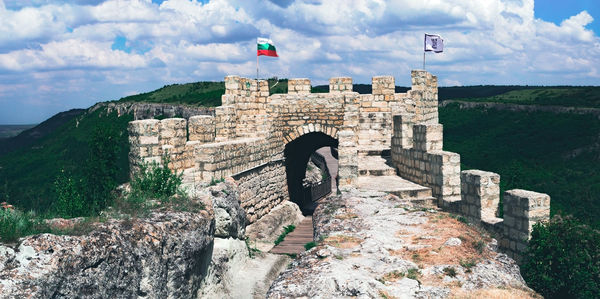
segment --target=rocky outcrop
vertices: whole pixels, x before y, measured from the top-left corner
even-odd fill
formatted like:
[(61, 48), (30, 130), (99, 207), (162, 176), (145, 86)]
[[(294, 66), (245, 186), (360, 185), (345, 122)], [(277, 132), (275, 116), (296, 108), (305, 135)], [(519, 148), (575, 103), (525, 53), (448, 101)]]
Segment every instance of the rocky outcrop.
[(444, 298), (453, 296), (466, 297), (481, 297), (491, 290), (499, 297), (506, 297), (516, 293), (525, 298), (538, 296), (528, 288), (519, 273), (519, 268), (516, 263), (505, 255), (495, 251), (496, 241), (475, 227), (461, 222), (447, 213), (414, 205), (408, 200), (402, 200), (395, 196), (380, 192), (351, 189), (337, 196), (333, 196), (321, 201), (313, 216), (317, 246), (299, 256), (286, 271), (282, 273), (272, 285), (267, 295), (268, 298), (312, 297), (327, 298), (353, 297), (360, 298)]
[(264, 298), (271, 284), (281, 271), (282, 272), (289, 263), (291, 259), (287, 256), (267, 253), (257, 251), (242, 240), (231, 238), (225, 239), (219, 238), (215, 238), (215, 242), (211, 266), (199, 292), (197, 298), (234, 298), (238, 299), (249, 298)]
[(224, 182), (209, 188), (211, 195), (215, 217), (216, 226), (215, 233), (215, 237), (226, 238), (230, 237), (240, 239), (245, 239), (245, 234), (244, 236), (247, 221), (245, 211), (241, 208), (238, 191), (234, 184), (230, 182)]
[(509, 103), (487, 102), (473, 102), (457, 100), (446, 100), (439, 102), (439, 107), (445, 107), (451, 104), (458, 104), (461, 109), (469, 109), (478, 108), (502, 110), (517, 112), (548, 112), (557, 114), (558, 113), (583, 114), (590, 114), (600, 118), (600, 109), (596, 108), (580, 107), (557, 106), (551, 105), (538, 105), (516, 104)]
[(153, 212), (147, 219), (110, 220), (104, 223), (95, 224), (95, 229), (90, 234), (79, 236), (61, 236), (44, 234), (23, 238), (16, 246), (0, 246), (0, 292), (3, 298), (84, 298), (189, 298), (195, 296), (206, 273), (211, 259), (215, 226), (211, 209), (199, 213), (181, 212)]

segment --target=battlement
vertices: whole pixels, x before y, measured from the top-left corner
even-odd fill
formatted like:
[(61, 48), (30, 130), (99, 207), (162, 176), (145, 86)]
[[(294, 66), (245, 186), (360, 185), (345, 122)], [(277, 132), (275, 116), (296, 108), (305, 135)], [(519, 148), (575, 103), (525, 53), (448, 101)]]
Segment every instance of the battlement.
[(399, 176), (417, 183), (431, 188), (433, 196), (437, 198), (439, 208), (463, 215), (472, 222), (478, 223), (496, 235), (501, 249), (519, 262), (530, 237), (532, 225), (536, 222), (549, 219), (550, 197), (545, 194), (522, 190), (511, 190), (505, 192), (503, 206), (504, 218), (498, 218), (498, 207), (500, 200), (500, 176), (495, 173), (478, 170), (460, 170), (460, 155), (451, 152), (443, 151), (443, 126), (425, 118), (418, 122), (414, 114), (400, 114), (393, 117), (393, 131), (391, 152), (393, 164), (396, 168)]
[(225, 77), (225, 93), (222, 97), (222, 106), (214, 108), (214, 115), (196, 115), (187, 120), (182, 118), (138, 120), (129, 123), (130, 159), (132, 173), (138, 172), (141, 164), (154, 161), (160, 163), (166, 154), (170, 160), (168, 167), (183, 174), (186, 184), (205, 184), (213, 180), (231, 176), (246, 190), (240, 197), (251, 222), (255, 221), (279, 203), (287, 199), (286, 169), (284, 151), (296, 140), (311, 133), (319, 133), (338, 143), (339, 163), (338, 178), (340, 187), (356, 184), (358, 176), (358, 152), (381, 152), (391, 149), (392, 163), (401, 177), (430, 188), (439, 207), (460, 214), (494, 232), (500, 237), (500, 247), (512, 256), (518, 259), (530, 236), (532, 223), (549, 217), (549, 197), (544, 194), (521, 190), (506, 191), (504, 198), (504, 219), (497, 218), (500, 176), (494, 173), (477, 170), (460, 171), (460, 154), (443, 151), (443, 126), (438, 123), (437, 77), (425, 71), (417, 70), (411, 72), (411, 89), (404, 93), (395, 93), (395, 78), (391, 76), (373, 76), (371, 94), (359, 94), (353, 91), (352, 77), (336, 77), (329, 79), (329, 93), (311, 93), (311, 80), (304, 78), (288, 79), (288, 94), (270, 94), (268, 81), (231, 76)]

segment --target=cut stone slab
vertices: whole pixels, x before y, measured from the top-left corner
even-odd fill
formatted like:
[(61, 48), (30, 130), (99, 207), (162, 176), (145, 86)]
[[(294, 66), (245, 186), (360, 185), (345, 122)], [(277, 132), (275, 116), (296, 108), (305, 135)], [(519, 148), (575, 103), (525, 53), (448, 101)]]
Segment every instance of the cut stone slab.
[(358, 178), (358, 187), (364, 190), (384, 192), (396, 195), (397, 196), (402, 199), (420, 200), (425, 204), (431, 201), (430, 204), (434, 204), (435, 198), (432, 197), (431, 189), (409, 181), (397, 176), (367, 176)]

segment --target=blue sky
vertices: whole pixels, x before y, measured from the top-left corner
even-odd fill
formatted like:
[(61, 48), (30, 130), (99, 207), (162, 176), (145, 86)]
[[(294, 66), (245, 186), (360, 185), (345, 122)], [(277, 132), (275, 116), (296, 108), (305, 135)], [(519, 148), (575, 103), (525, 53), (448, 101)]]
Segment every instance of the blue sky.
[(394, 75), (398, 85), (409, 85), (411, 69), (421, 68), (423, 36), (424, 32), (441, 34), (445, 41), (445, 53), (427, 55), (427, 69), (438, 76), (441, 86), (492, 84), (565, 85), (600, 85), (600, 0), (553, 1), (513, 0), (448, 0), (444, 1), (382, 0), (203, 0), (0, 0), (0, 124), (38, 123), (58, 112), (74, 108), (86, 108), (99, 101), (113, 100), (129, 95), (153, 90), (168, 84), (201, 81), (221, 81), (228, 73), (254, 78), (256, 65), (256, 37), (270, 37), (276, 45), (280, 58), (261, 57), (261, 77), (309, 77), (314, 84), (325, 84), (331, 76), (351, 76), (356, 83), (369, 83), (373, 75)]

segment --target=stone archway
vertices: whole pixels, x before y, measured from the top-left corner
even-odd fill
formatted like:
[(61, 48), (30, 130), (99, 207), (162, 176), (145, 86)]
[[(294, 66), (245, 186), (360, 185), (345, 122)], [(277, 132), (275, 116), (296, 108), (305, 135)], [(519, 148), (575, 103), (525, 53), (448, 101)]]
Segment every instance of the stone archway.
[(315, 207), (314, 202), (305, 200), (302, 194), (302, 181), (304, 178), (308, 161), (312, 153), (322, 147), (328, 146), (337, 148), (339, 143), (337, 139), (329, 135), (322, 132), (309, 132), (298, 137), (287, 143), (284, 150), (287, 183), (290, 200), (297, 204), (305, 215), (311, 214)]

